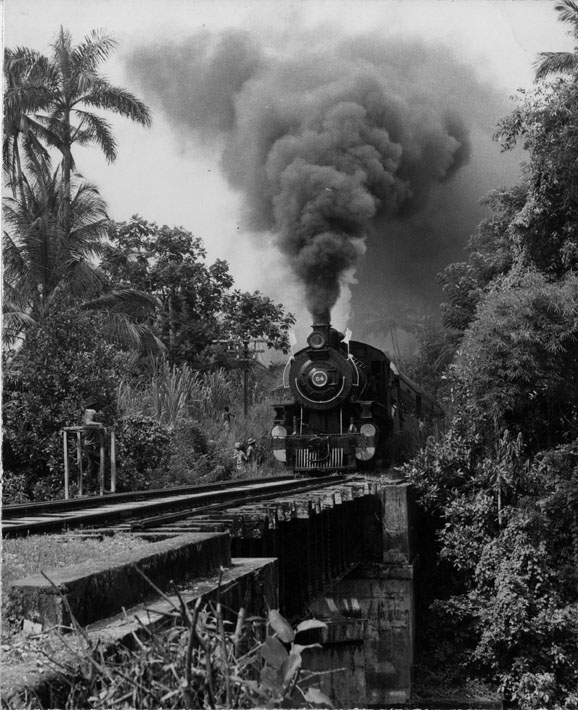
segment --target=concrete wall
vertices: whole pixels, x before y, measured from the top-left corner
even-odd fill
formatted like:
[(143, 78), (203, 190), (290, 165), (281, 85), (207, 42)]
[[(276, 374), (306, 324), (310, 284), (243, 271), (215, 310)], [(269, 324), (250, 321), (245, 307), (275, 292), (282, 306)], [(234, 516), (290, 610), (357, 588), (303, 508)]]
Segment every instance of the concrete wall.
[(331, 629), (340, 629), (339, 633), (332, 632), (322, 641), (323, 648), (307, 653), (306, 667), (311, 670), (323, 671), (332, 670), (331, 674), (321, 676), (320, 687), (332, 700), (335, 707), (344, 708), (397, 705), (408, 701), (410, 697), (414, 654), (414, 567), (412, 491), (406, 482), (393, 482), (378, 489), (380, 526), (375, 530), (375, 507), (369, 506), (368, 513), (369, 519), (363, 523), (368, 529), (373, 529), (375, 537), (367, 555), (373, 561), (363, 562), (351, 573), (314, 602), (308, 610), (312, 615), (326, 620)]
[(142, 571), (153, 584), (162, 589), (169, 589), (172, 582), (181, 584), (213, 574), (220, 566), (227, 567), (231, 564), (230, 542), (229, 535), (224, 533), (192, 533), (153, 543), (135, 551), (118, 553), (104, 560), (92, 561), (50, 572), (45, 576), (39, 574), (15, 581), (11, 586), (10, 593), (15, 609), (24, 618), (41, 624), (44, 630), (53, 626), (71, 626), (73, 617), (82, 626), (119, 612), (123, 607), (127, 608), (156, 596), (155, 590), (137, 570)]
[[(118, 643), (129, 644), (146, 629), (153, 631), (166, 625), (173, 612), (183, 601), (191, 610), (200, 597), (206, 602), (218, 598), (224, 607), (235, 611), (244, 606), (249, 616), (265, 617), (268, 607), (277, 608), (279, 583), (277, 558), (231, 559), (228, 535), (203, 533), (182, 535), (160, 543), (154, 543), (140, 550), (112, 556), (108, 561), (108, 567), (90, 563), (48, 573), (53, 585), (41, 576), (15, 581), (10, 592), (19, 604), (24, 618), (45, 629), (48, 638), (51, 626), (71, 624), (70, 612), (85, 622), (89, 617), (93, 622), (85, 626), (84, 634), (104, 655), (113, 651)], [(69, 691), (69, 680), (43, 656), (35, 656), (33, 643), (26, 655), (31, 660), (23, 660), (16, 665), (3, 664), (0, 686), (2, 703), (9, 707), (24, 707), (26, 698), (35, 697), (43, 707), (64, 707)], [(57, 643), (59, 664), (75, 669), (83, 653), (84, 642), (74, 636), (65, 643)], [(166, 597), (157, 596), (147, 583), (141, 586), (142, 577), (135, 575), (135, 566), (146, 569), (149, 577), (162, 586)], [(179, 584), (180, 593), (178, 597), (165, 582), (169, 578)], [(99, 605), (99, 594), (113, 580), (114, 586)], [(117, 611), (105, 619), (103, 612)]]

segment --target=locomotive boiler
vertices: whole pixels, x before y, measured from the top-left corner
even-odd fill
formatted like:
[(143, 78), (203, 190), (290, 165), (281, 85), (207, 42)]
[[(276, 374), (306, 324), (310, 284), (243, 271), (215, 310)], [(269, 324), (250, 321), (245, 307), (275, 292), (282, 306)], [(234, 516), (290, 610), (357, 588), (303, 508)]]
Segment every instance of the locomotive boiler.
[(282, 399), (274, 404), (275, 416), (272, 437), (274, 457), (299, 474), (319, 475), (331, 472), (349, 472), (359, 469), (369, 469), (398, 462), (416, 450), (426, 437), (439, 429), (443, 415), (441, 407), (418, 386), (400, 372), (386, 354), (371, 345), (351, 340), (326, 323), (313, 324), (306, 347), (294, 354), (288, 362), (283, 375)]

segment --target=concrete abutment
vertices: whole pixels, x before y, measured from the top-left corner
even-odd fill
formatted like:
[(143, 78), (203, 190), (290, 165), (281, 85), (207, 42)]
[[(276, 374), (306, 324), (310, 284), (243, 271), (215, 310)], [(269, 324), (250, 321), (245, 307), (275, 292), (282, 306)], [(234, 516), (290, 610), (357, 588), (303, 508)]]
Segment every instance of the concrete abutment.
[[(321, 638), (322, 648), (307, 651), (306, 667), (315, 671), (342, 670), (321, 676), (321, 689), (332, 699), (334, 706), (342, 708), (398, 706), (410, 701), (415, 641), (413, 499), (411, 485), (398, 481), (380, 485), (376, 494), (379, 504), (369, 500), (365, 512), (367, 518), (364, 522), (366, 557), (354, 570), (327, 590), (307, 608), (311, 614), (328, 622), (328, 632)], [(380, 519), (379, 528), (375, 524), (377, 513)], [(368, 530), (373, 532), (373, 539), (366, 536)], [(380, 540), (375, 539), (376, 533), (382, 536)]]
[[(52, 584), (41, 576), (18, 581), (13, 590), (24, 610), (24, 616), (46, 627), (70, 623), (70, 611), (83, 624), (95, 623), (99, 612), (110, 619), (116, 613), (147, 601), (151, 589), (135, 570), (135, 564), (162, 590), (172, 583), (190, 585), (193, 595), (210, 595), (218, 587), (219, 569), (226, 569), (225, 578), (229, 578), (231, 607), (248, 594), (255, 612), (262, 613), (260, 606), (281, 607), (281, 613), (292, 619), (316, 617), (328, 623), (319, 640), (323, 648), (306, 650), (303, 664), (311, 670), (334, 671), (321, 676), (320, 687), (339, 708), (399, 706), (410, 698), (414, 649), (414, 576), (413, 501), (411, 485), (402, 480), (369, 480), (360, 484), (343, 484), (344, 491), (333, 491), (261, 508), (255, 505), (226, 514), (232, 523), (228, 533), (183, 533), (146, 547), (143, 551), (119, 556), (97, 566), (92, 563), (50, 575)], [(70, 608), (62, 604), (62, 595), (66, 595)]]

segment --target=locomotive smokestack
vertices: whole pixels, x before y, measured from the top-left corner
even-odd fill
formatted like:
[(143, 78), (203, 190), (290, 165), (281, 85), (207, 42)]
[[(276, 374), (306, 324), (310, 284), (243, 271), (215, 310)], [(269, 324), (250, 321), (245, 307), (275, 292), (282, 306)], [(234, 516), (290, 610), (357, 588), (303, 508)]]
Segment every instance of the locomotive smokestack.
[(314, 318), (314, 322), (312, 326), (314, 328), (318, 326), (325, 326), (329, 327), (331, 323), (330, 314), (330, 310), (324, 310), (312, 314)]
[(330, 322), (330, 310), (315, 312), (314, 315), (314, 322), (312, 325), (312, 331), (307, 340), (309, 346), (315, 350), (321, 350), (328, 346), (332, 345), (332, 341), (331, 336), (332, 330)]

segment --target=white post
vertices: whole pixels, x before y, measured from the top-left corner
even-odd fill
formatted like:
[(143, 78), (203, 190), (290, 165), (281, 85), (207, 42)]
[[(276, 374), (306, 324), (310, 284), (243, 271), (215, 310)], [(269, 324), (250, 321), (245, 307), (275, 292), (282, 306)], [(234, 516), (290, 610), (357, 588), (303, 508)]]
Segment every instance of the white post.
[(79, 479), (78, 482), (78, 495), (80, 498), (83, 494), (83, 478), (82, 455), (82, 450), (81, 431), (77, 429), (77, 446), (78, 468)]
[(63, 435), (63, 444), (64, 466), (64, 496), (67, 501), (69, 498), (69, 472), (68, 449), (68, 443), (67, 432), (65, 428), (62, 433)]
[(99, 492), (102, 497), (104, 494), (104, 487), (105, 465), (105, 432), (103, 428), (99, 432), (100, 455), (99, 466)]
[(114, 429), (111, 429), (110, 436), (110, 454), (111, 476), (111, 491), (112, 493), (116, 492), (117, 475), (116, 462), (116, 450), (115, 433)]

